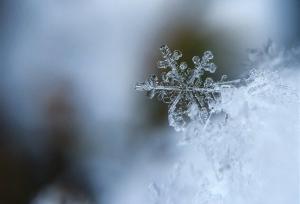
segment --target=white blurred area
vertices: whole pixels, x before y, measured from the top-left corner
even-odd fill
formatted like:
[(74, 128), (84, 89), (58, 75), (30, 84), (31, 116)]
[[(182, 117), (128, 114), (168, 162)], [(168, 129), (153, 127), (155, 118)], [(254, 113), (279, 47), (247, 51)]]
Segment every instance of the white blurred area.
[[(179, 22), (183, 24), (193, 24), (196, 33), (218, 33), (226, 37), (228, 44), (232, 44), (242, 52), (248, 48), (259, 47), (269, 39), (289, 46), (297, 40), (298, 25), (295, 1), (261, 0), (236, 0), (216, 1), (176, 0), (172, 1), (164, 0), (141, 1), (137, 0), (128, 1), (74, 0), (36, 0), (18, 1), (7, 1), (7, 16), (3, 40), (6, 42), (1, 51), (4, 57), (2, 61), (1, 88), (3, 106), (10, 121), (18, 127), (29, 132), (45, 128), (47, 124), (45, 113), (50, 101), (57, 96), (66, 99), (74, 109), (78, 142), (69, 154), (72, 172), (78, 167), (83, 171), (82, 175), (90, 187), (97, 203), (113, 204), (120, 203), (120, 197), (123, 204), (143, 203), (144, 189), (158, 174), (162, 174), (177, 153), (172, 151), (173, 137), (176, 133), (164, 124), (155, 128), (148, 123), (146, 109), (153, 101), (140, 99), (146, 97), (134, 90), (135, 82), (145, 80), (147, 74), (155, 72), (155, 67), (149, 69), (149, 60), (154, 59), (160, 45), (171, 42), (173, 33), (169, 31)], [(43, 151), (44, 134), (20, 134), (17, 140), (38, 154)], [(59, 203), (59, 201), (50, 202), (55, 197), (45, 196), (49, 201), (42, 201), (45, 189), (41, 189), (38, 204), (49, 203)], [(223, 53), (228, 58), (237, 59), (229, 54)], [(243, 54), (237, 58), (242, 59)]]
[[(133, 88), (139, 72), (143, 72), (148, 53), (157, 51), (159, 46), (163, 43), (168, 42), (168, 38), (158, 42), (157, 35), (163, 31), (167, 31), (169, 24), (184, 20), (175, 18), (187, 15), (187, 21), (191, 18), (204, 24), (203, 32), (209, 32), (213, 30), (221, 30), (226, 35), (232, 35), (234, 40), (232, 43), (238, 43), (242, 49), (259, 47), (269, 39), (282, 43), (291, 41), (291, 35), (298, 26), (294, 18), (296, 13), (287, 0), (283, 4), (274, 0), (239, 1), (235, 0), (217, 1), (143, 1), (105, 1), (93, 0), (88, 2), (80, 0), (72, 1), (67, 0), (59, 1), (45, 1), (29, 0), (31, 1), (11, 3), (15, 10), (16, 14), (11, 16), (10, 34), (7, 38), (10, 42), (9, 50), (5, 53), (9, 67), (4, 79), (8, 84), (7, 93), (13, 97), (26, 97), (16, 101), (12, 98), (16, 104), (13, 109), (18, 108), (19, 119), (28, 114), (27, 110), (36, 110), (36, 100), (25, 99), (33, 94), (29, 92), (49, 92), (40, 89), (54, 89), (53, 82), (57, 80), (65, 80), (73, 84), (84, 108), (94, 120), (131, 121), (136, 118), (134, 112), (134, 94)], [(37, 113), (29, 112), (34, 117)], [(29, 123), (26, 117), (25, 123)], [(196, 30), (198, 25), (194, 25)]]

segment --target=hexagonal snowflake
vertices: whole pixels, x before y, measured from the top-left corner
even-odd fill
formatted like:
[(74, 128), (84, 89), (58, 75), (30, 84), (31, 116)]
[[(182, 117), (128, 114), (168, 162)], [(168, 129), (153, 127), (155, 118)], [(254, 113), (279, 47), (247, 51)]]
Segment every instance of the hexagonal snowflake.
[(202, 124), (206, 124), (212, 113), (216, 112), (216, 104), (220, 103), (221, 89), (231, 87), (233, 83), (239, 82), (238, 80), (225, 82), (226, 76), (224, 74), (219, 82), (214, 82), (212, 78), (208, 77), (203, 80), (205, 72), (214, 73), (217, 67), (212, 61), (213, 55), (211, 51), (205, 51), (202, 57), (194, 56), (192, 60), (194, 64), (194, 68), (189, 68), (185, 62), (178, 63), (178, 60), (182, 57), (182, 53), (180, 51), (176, 50), (172, 52), (167, 45), (163, 45), (160, 49), (163, 59), (158, 62), (158, 68), (166, 71), (161, 74), (161, 79), (160, 81), (156, 75), (150, 75), (146, 81), (141, 83), (136, 83), (136, 90), (141, 91), (146, 91), (148, 96), (152, 99), (155, 95), (163, 102), (169, 104), (168, 117), (170, 125), (174, 127), (178, 131), (184, 129), (188, 121), (195, 119), (199, 120)]

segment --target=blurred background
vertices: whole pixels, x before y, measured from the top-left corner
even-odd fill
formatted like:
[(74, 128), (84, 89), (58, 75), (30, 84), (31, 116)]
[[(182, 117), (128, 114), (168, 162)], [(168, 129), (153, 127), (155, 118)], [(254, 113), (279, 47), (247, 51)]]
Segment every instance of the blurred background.
[(213, 51), (218, 68), (216, 77), (226, 74), (231, 78), (236, 78), (246, 71), (240, 68), (247, 55), (246, 49), (260, 47), (270, 39), (287, 48), (295, 46), (299, 42), (300, 30), (300, 2), (296, 0), (176, 0), (128, 1), (116, 0), (112, 1), (96, 0), (1, 0), (0, 37), (1, 42), (0, 107), (0, 203), (7, 204), (31, 203), (36, 204), (85, 204), (100, 203), (111, 204), (120, 203), (124, 204), (145, 203), (147, 186), (157, 175), (161, 175), (178, 153), (172, 148), (176, 137), (181, 136), (167, 125), (167, 106), (134, 91), (135, 82), (144, 80), (148, 74), (157, 72), (156, 63), (159, 58), (159, 47), (163, 44), (167, 44), (173, 49), (181, 50), (184, 54), (183, 58), (191, 65), (191, 56), (200, 55), (206, 50)]

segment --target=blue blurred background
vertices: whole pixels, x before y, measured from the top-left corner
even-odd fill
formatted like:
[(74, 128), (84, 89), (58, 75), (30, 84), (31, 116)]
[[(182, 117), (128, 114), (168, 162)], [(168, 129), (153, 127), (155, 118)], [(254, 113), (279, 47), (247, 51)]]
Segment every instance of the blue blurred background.
[(167, 106), (148, 99), (134, 90), (135, 82), (144, 80), (148, 74), (157, 72), (155, 63), (159, 58), (159, 47), (163, 44), (168, 44), (171, 48), (183, 51), (184, 59), (190, 63), (192, 56), (199, 55), (206, 50), (213, 51), (218, 68), (217, 77), (225, 73), (231, 78), (236, 78), (246, 71), (240, 68), (247, 56), (246, 49), (260, 47), (270, 39), (287, 48), (295, 46), (299, 42), (300, 26), (300, 2), (296, 0), (172, 0), (133, 1), (73, 0), (1, 0), (0, 37), (1, 42), (0, 103), (0, 203), (6, 204), (15, 203), (53, 204), (124, 203), (143, 203), (143, 189), (172, 159), (177, 152), (172, 149), (174, 138), (180, 134), (167, 126)]

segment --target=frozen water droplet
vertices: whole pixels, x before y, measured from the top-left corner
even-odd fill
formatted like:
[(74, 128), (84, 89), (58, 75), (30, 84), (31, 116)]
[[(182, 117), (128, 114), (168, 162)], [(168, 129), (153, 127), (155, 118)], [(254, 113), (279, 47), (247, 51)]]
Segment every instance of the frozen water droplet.
[(210, 72), (210, 73), (214, 73), (215, 72), (217, 67), (216, 66), (214, 63), (208, 63), (204, 68), (204, 70)]
[(174, 51), (172, 56), (173, 60), (179, 60), (182, 56), (182, 52), (178, 50), (176, 50)]
[(207, 62), (212, 59), (213, 59), (213, 55), (211, 51), (205, 51), (202, 58), (203, 61)]
[(199, 56), (194, 56), (192, 59), (192, 60), (195, 65), (199, 65), (201, 60)]
[(182, 70), (184, 70), (188, 67), (186, 62), (182, 62), (181, 64), (180, 62), (179, 68)]
[(208, 87), (206, 88), (211, 87), (213, 86), (213, 81), (214, 83), (213, 79), (208, 77), (209, 78), (206, 78), (204, 83), (204, 87)]

